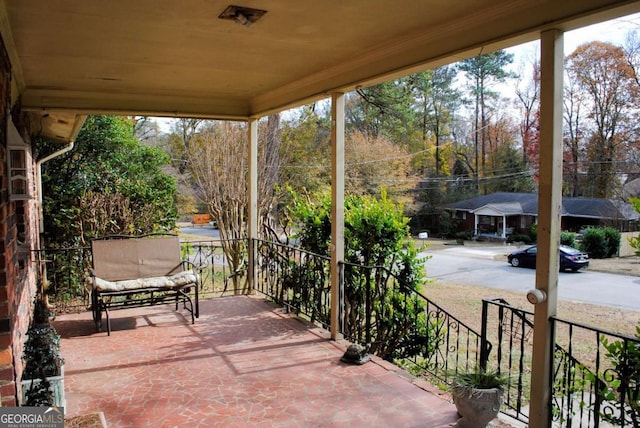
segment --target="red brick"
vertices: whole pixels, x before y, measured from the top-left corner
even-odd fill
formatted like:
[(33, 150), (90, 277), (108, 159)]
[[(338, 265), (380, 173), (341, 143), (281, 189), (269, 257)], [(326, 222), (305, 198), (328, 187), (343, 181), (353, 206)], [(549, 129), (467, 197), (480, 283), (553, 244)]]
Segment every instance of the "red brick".
[(0, 406), (5, 407), (16, 407), (17, 405), (15, 395), (7, 397), (3, 396), (1, 398)]
[(8, 365), (12, 364), (13, 360), (12, 351), (10, 348), (5, 348), (1, 350), (0, 351), (0, 365)]
[(11, 381), (11, 382), (4, 384), (0, 384), (0, 396), (5, 397), (15, 396), (16, 394), (16, 387), (15, 382)]
[(0, 382), (7, 381), (14, 381), (15, 374), (14, 371), (14, 367), (11, 365), (7, 366), (4, 366), (0, 367)]
[(12, 342), (12, 338), (11, 334), (6, 333), (4, 334), (0, 334), (0, 349), (8, 348), (11, 346)]

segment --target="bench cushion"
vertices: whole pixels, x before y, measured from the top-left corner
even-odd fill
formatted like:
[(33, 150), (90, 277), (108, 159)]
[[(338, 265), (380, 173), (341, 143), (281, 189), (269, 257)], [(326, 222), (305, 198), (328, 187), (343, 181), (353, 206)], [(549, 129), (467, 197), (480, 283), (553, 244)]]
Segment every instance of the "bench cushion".
[(184, 271), (174, 275), (133, 279), (129, 280), (112, 281), (108, 281), (98, 277), (94, 278), (95, 289), (100, 292), (109, 292), (126, 291), (141, 290), (155, 288), (174, 289), (197, 283), (198, 277), (193, 271)]

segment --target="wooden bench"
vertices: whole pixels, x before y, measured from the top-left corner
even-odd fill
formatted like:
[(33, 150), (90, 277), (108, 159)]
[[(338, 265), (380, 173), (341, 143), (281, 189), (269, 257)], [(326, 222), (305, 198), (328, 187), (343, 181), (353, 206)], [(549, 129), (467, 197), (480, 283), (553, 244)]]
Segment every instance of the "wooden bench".
[(175, 302), (175, 310), (181, 302), (184, 309), (190, 313), (192, 324), (199, 315), (198, 290), (200, 280), (193, 264), (182, 260), (179, 239), (177, 235), (146, 235), (142, 236), (111, 236), (91, 241), (92, 256), (92, 269), (88, 284), (91, 294), (93, 318), (98, 332), (102, 329), (102, 313), (106, 315), (107, 331), (110, 336), (111, 328), (109, 314), (109, 309), (119, 309)]

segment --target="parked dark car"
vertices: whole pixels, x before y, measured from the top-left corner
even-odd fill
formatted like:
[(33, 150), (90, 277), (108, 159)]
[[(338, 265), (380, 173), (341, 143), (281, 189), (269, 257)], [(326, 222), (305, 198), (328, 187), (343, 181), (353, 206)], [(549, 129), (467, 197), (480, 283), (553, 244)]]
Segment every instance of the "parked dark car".
[[(559, 247), (560, 255), (560, 271), (569, 270), (575, 271), (589, 266), (589, 259), (588, 254), (569, 246), (562, 245)], [(535, 268), (536, 264), (537, 247), (534, 245), (522, 250), (515, 251), (508, 255), (507, 259), (510, 264), (515, 267), (531, 267)]]

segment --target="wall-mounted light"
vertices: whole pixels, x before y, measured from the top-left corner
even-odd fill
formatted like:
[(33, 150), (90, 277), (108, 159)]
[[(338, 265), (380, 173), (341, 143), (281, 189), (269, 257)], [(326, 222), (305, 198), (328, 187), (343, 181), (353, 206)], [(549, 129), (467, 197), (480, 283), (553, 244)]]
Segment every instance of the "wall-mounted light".
[(263, 10), (239, 6), (234, 5), (230, 5), (219, 15), (219, 19), (230, 20), (235, 22), (240, 25), (248, 27), (250, 26), (262, 17), (268, 11)]
[(9, 177), (9, 188), (10, 200), (20, 200), (33, 199), (35, 196), (35, 179), (33, 171), (33, 164), (31, 152), (31, 146), (25, 143), (13, 123), (10, 116), (8, 116), (7, 137), (7, 146), (8, 154), (7, 158)]

